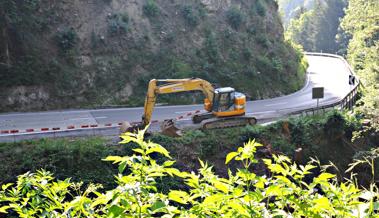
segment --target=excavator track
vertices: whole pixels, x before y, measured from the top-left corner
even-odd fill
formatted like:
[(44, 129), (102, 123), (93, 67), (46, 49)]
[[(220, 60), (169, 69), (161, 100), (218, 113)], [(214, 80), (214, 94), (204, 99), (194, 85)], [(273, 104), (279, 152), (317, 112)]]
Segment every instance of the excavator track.
[(252, 117), (242, 116), (238, 116), (236, 117), (218, 118), (214, 118), (202, 121), (202, 128), (205, 129), (218, 129), (227, 128), (244, 126), (249, 125), (255, 125), (257, 122), (256, 118)]

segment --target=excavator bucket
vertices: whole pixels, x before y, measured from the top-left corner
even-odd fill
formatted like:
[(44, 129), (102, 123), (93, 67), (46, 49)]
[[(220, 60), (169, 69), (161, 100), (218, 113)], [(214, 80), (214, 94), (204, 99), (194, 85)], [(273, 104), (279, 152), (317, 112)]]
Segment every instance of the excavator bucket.
[(121, 123), (120, 130), (120, 134), (127, 132), (137, 133), (140, 130), (142, 130), (146, 127), (141, 123), (135, 124), (133, 125), (126, 121), (125, 121)]
[(170, 120), (166, 120), (162, 122), (160, 126), (161, 128), (161, 133), (168, 136), (173, 137), (181, 137), (183, 134), (181, 130), (176, 127), (173, 120), (171, 118)]

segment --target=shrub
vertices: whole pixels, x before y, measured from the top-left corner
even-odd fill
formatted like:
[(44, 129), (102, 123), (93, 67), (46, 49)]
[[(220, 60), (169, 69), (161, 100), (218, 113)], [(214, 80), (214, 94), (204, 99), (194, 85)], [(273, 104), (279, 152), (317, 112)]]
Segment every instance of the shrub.
[(276, 58), (272, 58), (272, 65), (274, 69), (278, 72), (283, 72), (284, 69), (283, 64), (280, 58), (274, 57)]
[(250, 49), (247, 47), (245, 47), (242, 52), (242, 54), (245, 60), (249, 60), (252, 56), (252, 52), (251, 49)]
[(67, 51), (71, 49), (76, 45), (78, 41), (78, 37), (76, 32), (75, 32), (74, 28), (70, 27), (72, 28), (66, 28), (63, 30), (58, 32), (56, 36), (56, 39), (59, 46), (63, 51)]
[(333, 137), (340, 136), (344, 133), (344, 129), (346, 122), (344, 117), (339, 111), (333, 110), (333, 111), (328, 113), (325, 120), (323, 129), (328, 136)]
[(257, 14), (261, 16), (265, 16), (266, 14), (266, 10), (265, 8), (262, 4), (261, 0), (258, 0), (256, 6), (256, 10)]
[(159, 11), (159, 9), (157, 5), (156, 4), (155, 0), (147, 0), (146, 4), (143, 7), (143, 12), (145, 16), (150, 17), (154, 17), (158, 15)]
[(244, 16), (241, 11), (237, 8), (235, 7), (231, 7), (226, 13), (227, 20), (230, 25), (235, 29), (239, 29), (239, 28), (242, 24), (244, 21)]
[(187, 6), (183, 6), (182, 10), (181, 8), (181, 13), (185, 19), (187, 24), (192, 27), (193, 27), (197, 26), (199, 22), (199, 18), (197, 14), (195, 14), (194, 10), (193, 12), (193, 8), (189, 5), (185, 5)]
[[(292, 162), (288, 157), (281, 155), (275, 155), (270, 159), (262, 159), (269, 172), (268, 176), (259, 176), (250, 170), (258, 163), (255, 154), (258, 147), (263, 146), (255, 141), (250, 141), (227, 155), (225, 163), (236, 161), (243, 167), (236, 172), (229, 171), (228, 178), (221, 178), (212, 171), (212, 167), (200, 160), (201, 167), (197, 173), (182, 172), (173, 167), (174, 162), (166, 149), (159, 144), (143, 141), (144, 130), (137, 134), (127, 133), (122, 135), (124, 145), (131, 142), (139, 144), (132, 156), (109, 156), (105, 160), (117, 164), (119, 173), (115, 178), (119, 186), (102, 194), (98, 189), (102, 186), (91, 184), (84, 188), (81, 183), (72, 183), (69, 179), (54, 181), (52, 174), (42, 170), (35, 173), (29, 173), (19, 176), (16, 184), (4, 184), (0, 191), (0, 212), (22, 217), (174, 217), (262, 217), (263, 213), (265, 217), (356, 217), (357, 213), (364, 217), (372, 217), (377, 215), (375, 209), (378, 202), (379, 190), (373, 182), (369, 190), (362, 190), (354, 184), (354, 179), (338, 182), (335, 175), (327, 172), (325, 167), (320, 168), (320, 173), (316, 175), (306, 183), (305, 178), (312, 174), (312, 169), (319, 167), (317, 162), (308, 163), (304, 166)], [(170, 176), (174, 179), (170, 181), (179, 189), (168, 187), (157, 188), (157, 182), (162, 181)], [(150, 154), (157, 153), (169, 159), (161, 164), (157, 163)]]
[(268, 48), (269, 44), (269, 40), (268, 40), (266, 35), (262, 34), (258, 34), (260, 35), (257, 35), (255, 39), (256, 39), (256, 40), (262, 47), (267, 48)]
[(121, 14), (114, 14), (109, 17), (108, 16), (108, 20), (109, 32), (114, 35), (127, 32), (129, 23), (129, 16), (125, 13)]
[(205, 52), (208, 57), (208, 60), (213, 63), (217, 63), (220, 57), (219, 49), (217, 43), (215, 36), (212, 32), (207, 34), (206, 39), (204, 43), (204, 48)]

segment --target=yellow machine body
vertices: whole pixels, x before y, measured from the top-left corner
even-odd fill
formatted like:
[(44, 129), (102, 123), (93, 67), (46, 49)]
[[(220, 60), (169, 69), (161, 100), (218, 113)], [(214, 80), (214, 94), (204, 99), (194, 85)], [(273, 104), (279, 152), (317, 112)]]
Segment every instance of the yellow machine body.
[(246, 97), (244, 94), (234, 91), (234, 89), (229, 87), (215, 89), (212, 84), (205, 80), (197, 78), (190, 78), (188, 79), (164, 79), (162, 80), (152, 79), (149, 84), (144, 106), (144, 114), (142, 118), (143, 124), (147, 125), (150, 123), (158, 94), (163, 94), (183, 92), (194, 91), (201, 91), (205, 95), (204, 104), (204, 108), (207, 112), (211, 112), (215, 117), (227, 117), (245, 115)]

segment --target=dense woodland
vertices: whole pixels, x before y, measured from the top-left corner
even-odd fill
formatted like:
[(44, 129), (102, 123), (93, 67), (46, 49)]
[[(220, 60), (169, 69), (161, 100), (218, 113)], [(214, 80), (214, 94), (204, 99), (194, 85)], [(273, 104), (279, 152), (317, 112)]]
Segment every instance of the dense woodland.
[(302, 45), (305, 51), (314, 52), (336, 53), (339, 51), (341, 42), (336, 41), (336, 36), (339, 30), (340, 20), (344, 14), (344, 8), (346, 4), (345, 0), (333, 0), (329, 1), (315, 0), (312, 8), (307, 10), (304, 6), (299, 6), (294, 13), (296, 13), (289, 23), (286, 33), (287, 37)]

